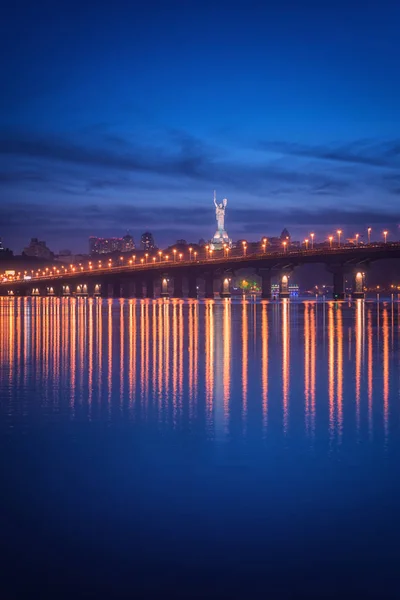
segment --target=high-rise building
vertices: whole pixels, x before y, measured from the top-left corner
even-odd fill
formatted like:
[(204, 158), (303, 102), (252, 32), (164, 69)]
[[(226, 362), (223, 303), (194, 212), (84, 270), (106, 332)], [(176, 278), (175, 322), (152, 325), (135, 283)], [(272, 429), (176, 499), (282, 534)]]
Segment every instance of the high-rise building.
[(148, 232), (144, 232), (141, 237), (141, 243), (143, 250), (152, 250), (156, 247), (152, 233)]
[(129, 252), (135, 249), (135, 246), (133, 238), (128, 232), (124, 237), (118, 238), (111, 237), (107, 238), (102, 238), (93, 236), (89, 238), (89, 252), (91, 255), (96, 254), (107, 254), (115, 252)]
[(133, 238), (128, 231), (126, 235), (122, 238), (123, 242), (122, 243), (122, 252), (129, 252), (135, 249), (135, 244)]
[(27, 256), (39, 258), (47, 260), (51, 260), (54, 258), (54, 254), (47, 246), (45, 241), (41, 241), (36, 238), (32, 238), (30, 242), (29, 246), (25, 247), (22, 253)]

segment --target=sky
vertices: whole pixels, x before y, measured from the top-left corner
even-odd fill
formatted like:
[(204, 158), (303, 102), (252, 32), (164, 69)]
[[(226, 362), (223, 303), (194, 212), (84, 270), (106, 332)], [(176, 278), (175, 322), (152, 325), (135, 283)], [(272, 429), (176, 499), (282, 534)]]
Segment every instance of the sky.
[(4, 244), (19, 253), (32, 236), (45, 240), (54, 252), (67, 248), (75, 252), (88, 252), (88, 236), (123, 236), (129, 229), (137, 243), (143, 231), (150, 230), (161, 248), (181, 237), (191, 242), (211, 238), (216, 230), (213, 189), (219, 199), (228, 198), (225, 224), (230, 238), (254, 240), (279, 234), (287, 226), (293, 238), (301, 240), (312, 231), (321, 240), (341, 227), (346, 238), (371, 226), (377, 238), (386, 227), (392, 240), (400, 238), (400, 80), (398, 73), (400, 50), (400, 3), (392, 1), (259, 1), (157, 0), (100, 2), (52, 2), (17, 0), (3, 12), (0, 27), (0, 234)]

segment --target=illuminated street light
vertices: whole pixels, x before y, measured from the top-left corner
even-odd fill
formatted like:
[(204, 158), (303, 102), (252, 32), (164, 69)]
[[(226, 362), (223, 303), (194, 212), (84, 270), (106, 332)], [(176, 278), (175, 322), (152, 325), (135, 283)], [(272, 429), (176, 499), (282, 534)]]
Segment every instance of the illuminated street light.
[(342, 230), (337, 230), (338, 240), (338, 246), (340, 247), (341, 238)]
[(148, 259), (148, 255), (149, 257), (148, 253), (145, 253), (145, 261), (147, 265)]
[(211, 259), (212, 257), (213, 249), (210, 248), (209, 253)]
[(383, 232), (384, 240), (385, 244), (387, 243), (387, 239), (388, 231), (386, 230), (384, 231)]
[(247, 252), (247, 245), (246, 241), (244, 241), (242, 242), (243, 248), (243, 255), (246, 256)]
[(154, 265), (156, 261), (156, 257), (153, 257), (154, 258), (152, 258)]
[(263, 252), (265, 255), (266, 251), (266, 245), (264, 242), (262, 245)]
[(287, 240), (283, 241), (284, 252), (286, 253), (287, 249), (287, 241), (285, 241)]
[(329, 238), (330, 248), (332, 248), (332, 246), (333, 236), (329, 236)]
[(141, 258), (141, 264), (144, 264), (144, 258)]
[(369, 226), (367, 230), (368, 236), (368, 244), (372, 243), (371, 242), (371, 232), (372, 228), (370, 227)]
[(176, 262), (176, 256), (177, 250), (175, 249), (173, 249), (174, 258), (174, 262)]
[(310, 233), (311, 241), (311, 247), (313, 250), (314, 246), (314, 238), (315, 234), (314, 233)]
[(167, 262), (169, 259), (169, 255), (165, 255), (165, 261)]
[(356, 245), (359, 245), (359, 234), (357, 233), (356, 235), (355, 233)]
[(308, 249), (308, 247), (309, 241), (310, 240), (306, 239), (304, 241), (306, 248), (307, 251)]
[(182, 261), (182, 257), (183, 257), (182, 253), (179, 253), (179, 260)]
[(190, 261), (192, 261), (192, 254), (193, 248), (191, 247), (189, 247)]
[(196, 262), (198, 253), (196, 250), (194, 253), (194, 259)]
[(161, 263), (162, 260), (162, 251), (159, 251), (158, 253), (159, 255), (159, 259)]

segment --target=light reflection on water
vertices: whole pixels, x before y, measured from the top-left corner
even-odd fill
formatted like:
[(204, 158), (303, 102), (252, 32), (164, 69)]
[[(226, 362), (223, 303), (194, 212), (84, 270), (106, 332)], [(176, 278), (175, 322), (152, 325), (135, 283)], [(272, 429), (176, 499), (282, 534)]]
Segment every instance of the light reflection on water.
[(6, 422), (15, 426), (23, 419), (28, 425), (31, 414), (36, 418), (107, 419), (111, 421), (120, 418), (172, 428), (190, 427), (194, 423), (206, 432), (207, 437), (221, 441), (233, 436), (264, 437), (270, 429), (276, 435), (326, 439), (331, 444), (340, 445), (345, 435), (356, 441), (366, 436), (371, 442), (377, 434), (388, 441), (392, 424), (398, 417), (396, 385), (399, 376), (398, 353), (399, 328), (398, 323), (399, 306), (390, 302), (378, 304), (358, 300), (353, 303), (282, 302), (278, 303), (240, 301), (126, 300), (28, 298), (14, 299), (2, 298), (0, 302), (0, 322), (1, 410), (8, 417)]
[(180, 597), (193, 598), (193, 580), (199, 597), (260, 597), (259, 589), (270, 591), (269, 597), (341, 597), (343, 589), (353, 591), (352, 597), (398, 597), (398, 539), (400, 535), (398, 466), (400, 457), (399, 346), (399, 304), (356, 301), (352, 303), (230, 300), (116, 300), (37, 298), (0, 298), (0, 450), (4, 459), (0, 477), (2, 493), (2, 541), (7, 551), (6, 576), (19, 569), (12, 579), (12, 590), (24, 579), (45, 581), (55, 598), (70, 583), (67, 597), (76, 596), (76, 590), (96, 588), (93, 597), (176, 597), (176, 588), (187, 585)]

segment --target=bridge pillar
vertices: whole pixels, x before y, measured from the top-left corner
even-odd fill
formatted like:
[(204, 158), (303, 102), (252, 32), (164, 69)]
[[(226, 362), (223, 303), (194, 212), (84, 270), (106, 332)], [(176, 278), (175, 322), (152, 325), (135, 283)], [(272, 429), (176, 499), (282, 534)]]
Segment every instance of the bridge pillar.
[(112, 297), (115, 298), (120, 298), (121, 296), (121, 281), (119, 280), (117, 280), (112, 282)]
[(261, 277), (261, 297), (264, 299), (271, 299), (272, 293), (271, 294), (271, 289), (272, 277), (271, 270), (267, 269), (260, 269), (259, 274)]
[(101, 296), (101, 284), (97, 283), (91, 285), (91, 292), (93, 296), (93, 297), (100, 296)]
[(139, 299), (144, 297), (143, 292), (143, 283), (141, 279), (136, 279), (134, 282), (135, 298), (137, 298)]
[(69, 283), (64, 283), (66, 284), (62, 284), (62, 296), (70, 296), (71, 294), (71, 287)]
[(154, 298), (154, 281), (153, 277), (149, 276), (146, 280), (146, 297), (149, 298)]
[(62, 296), (63, 291), (61, 285), (57, 283), (51, 283), (48, 287), (48, 288), (47, 292), (49, 296), (57, 297)]
[(131, 280), (127, 279), (123, 279), (122, 282), (121, 298), (131, 298), (132, 296), (132, 284)]
[(231, 296), (230, 283), (230, 279), (226, 276), (222, 278), (221, 282), (221, 286), (220, 297), (223, 298), (230, 298)]
[(88, 285), (85, 283), (79, 283), (75, 285), (75, 294), (78, 296), (88, 296)]
[(364, 287), (364, 277), (363, 273), (359, 271), (355, 275), (354, 281), (353, 285), (352, 298), (357, 299), (363, 299), (365, 298)]
[(103, 298), (108, 298), (109, 296), (109, 285), (108, 280), (102, 280), (100, 284), (98, 284), (99, 286), (99, 295)]
[(280, 280), (279, 291), (279, 297), (282, 298), (288, 298), (290, 297), (289, 286), (289, 275), (285, 273), (281, 276)]
[(197, 280), (195, 275), (190, 274), (188, 277), (188, 297), (193, 299), (197, 298), (198, 294), (197, 293)]
[(174, 288), (173, 297), (176, 298), (182, 298), (183, 296), (183, 280), (182, 275), (178, 274), (174, 275)]
[(206, 273), (205, 276), (205, 298), (214, 298), (214, 278), (213, 273)]
[(169, 296), (168, 287), (168, 282), (167, 277), (162, 277), (161, 282), (161, 297), (166, 298), (170, 297)]
[(345, 300), (345, 273), (343, 268), (337, 268), (333, 273), (333, 298), (336, 300)]

